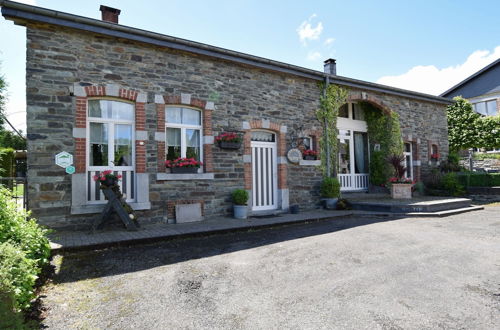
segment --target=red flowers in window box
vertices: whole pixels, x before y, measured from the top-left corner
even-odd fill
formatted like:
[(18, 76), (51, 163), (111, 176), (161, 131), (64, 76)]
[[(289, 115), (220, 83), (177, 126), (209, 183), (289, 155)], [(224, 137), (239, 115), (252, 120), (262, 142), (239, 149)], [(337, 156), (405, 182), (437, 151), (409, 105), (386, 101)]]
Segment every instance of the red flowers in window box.
[(409, 178), (402, 178), (392, 177), (390, 178), (389, 179), (389, 184), (414, 184), (417, 182)]
[(438, 153), (435, 153), (431, 154), (430, 158), (433, 160), (438, 160), (440, 158), (440, 154)]
[(101, 172), (96, 175), (93, 176), (94, 181), (99, 181), (102, 185), (110, 187), (115, 185), (122, 177), (122, 175), (115, 175), (113, 171), (111, 170), (106, 170), (102, 172)]
[(167, 168), (182, 168), (187, 167), (198, 168), (203, 165), (203, 163), (194, 159), (195, 158), (178, 158), (174, 160), (173, 161), (169, 160), (164, 161)]
[(302, 151), (303, 157), (306, 160), (316, 160), (319, 153), (318, 152), (318, 151), (307, 149), (309, 150), (304, 150)]
[(241, 145), (242, 140), (241, 136), (236, 133), (230, 132), (224, 132), (215, 138), (215, 139), (217, 143), (218, 143), (220, 148), (227, 149), (239, 149)]

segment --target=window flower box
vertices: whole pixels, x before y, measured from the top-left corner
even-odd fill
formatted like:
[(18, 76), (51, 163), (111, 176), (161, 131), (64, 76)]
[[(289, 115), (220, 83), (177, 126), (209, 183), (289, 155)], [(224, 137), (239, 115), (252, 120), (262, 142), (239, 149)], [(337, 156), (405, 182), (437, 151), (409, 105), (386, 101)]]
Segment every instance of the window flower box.
[(198, 171), (198, 167), (172, 167), (171, 169), (171, 173), (176, 174), (180, 174), (197, 173)]
[(305, 160), (317, 160), (318, 155), (318, 151), (307, 149), (309, 150), (303, 150), (302, 152), (304, 161)]
[(224, 132), (219, 135), (215, 139), (221, 149), (231, 149), (236, 150), (240, 148), (241, 146), (242, 138), (238, 134), (230, 132)]
[(199, 168), (202, 164), (202, 162), (198, 161), (193, 158), (178, 158), (174, 160), (167, 160), (165, 163), (166, 168), (170, 168), (172, 174), (180, 174), (197, 173)]

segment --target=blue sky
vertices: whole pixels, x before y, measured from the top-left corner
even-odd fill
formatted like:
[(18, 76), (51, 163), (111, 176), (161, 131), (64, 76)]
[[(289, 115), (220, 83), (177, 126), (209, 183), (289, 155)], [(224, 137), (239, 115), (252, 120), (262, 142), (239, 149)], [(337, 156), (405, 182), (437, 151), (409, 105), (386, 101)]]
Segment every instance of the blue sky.
[[(337, 71), (340, 75), (434, 94), (438, 94), (500, 57), (500, 1), (445, 1), (441, 0), (427, 1), (283, 1), (231, 0), (207, 1), (195, 0), (141, 1), (109, 0), (105, 1), (25, 0), (24, 2), (51, 9), (100, 19), (99, 5), (103, 4), (121, 9), (120, 23), (126, 25), (205, 43), (314, 69), (322, 70), (322, 61), (328, 57), (337, 58)], [(24, 129), (25, 102), (24, 93), (25, 32), (23, 28), (1, 18), (0, 23), (2, 42), (0, 48), (1, 71), (10, 85), (8, 111), (9, 117), (19, 128)]]

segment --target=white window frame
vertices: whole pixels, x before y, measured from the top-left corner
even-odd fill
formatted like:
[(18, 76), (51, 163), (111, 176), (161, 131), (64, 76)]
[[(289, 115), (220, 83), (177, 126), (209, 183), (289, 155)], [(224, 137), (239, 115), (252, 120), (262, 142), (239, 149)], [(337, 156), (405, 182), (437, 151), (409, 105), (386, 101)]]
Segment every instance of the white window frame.
[(482, 103), (484, 103), (486, 111), (488, 109), (486, 104), (489, 102), (494, 101), (496, 102), (496, 115), (499, 115), (500, 114), (498, 111), (498, 102), (497, 98), (493, 97), (495, 98), (487, 98), (483, 99), (471, 100), (473, 111), (481, 115), (482, 116), (495, 116), (495, 115), (485, 114), (487, 115), (477, 112), (476, 109), (476, 105)]
[[(203, 162), (204, 156), (203, 151), (204, 147), (203, 140), (203, 112), (199, 109), (191, 107), (179, 105), (165, 107), (165, 159), (167, 159), (168, 151), (167, 132), (167, 128), (177, 128), (181, 129), (181, 157), (184, 158), (186, 157), (186, 151), (187, 147), (186, 142), (186, 129), (190, 129), (199, 130), (200, 134), (199, 135), (200, 157), (199, 161)], [(197, 111), (200, 113), (200, 125), (193, 125), (174, 123), (169, 123), (167, 120), (167, 113), (169, 108), (178, 108), (189, 109)], [(203, 173), (203, 165), (198, 169), (198, 173)]]
[[(406, 167), (405, 174), (405, 178), (409, 178), (413, 180), (413, 154), (412, 156), (413, 151), (413, 147), (412, 142), (404, 142), (404, 145), (408, 144), (410, 147), (410, 152), (406, 151), (406, 145), (403, 153), (404, 155), (404, 166)], [(409, 156), (410, 162), (409, 166), (406, 160), (407, 156)], [(408, 171), (410, 175), (408, 177)]]

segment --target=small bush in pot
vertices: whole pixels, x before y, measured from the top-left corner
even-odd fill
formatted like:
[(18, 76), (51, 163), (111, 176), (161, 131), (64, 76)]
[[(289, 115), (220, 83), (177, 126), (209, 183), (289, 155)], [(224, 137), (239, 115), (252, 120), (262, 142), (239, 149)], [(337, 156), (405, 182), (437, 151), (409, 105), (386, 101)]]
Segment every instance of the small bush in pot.
[(233, 207), (234, 213), (234, 217), (238, 219), (246, 219), (247, 217), (247, 204), (249, 197), (249, 195), (247, 191), (243, 189), (237, 189), (232, 192), (232, 199), (234, 204)]
[(325, 202), (325, 208), (330, 209), (336, 209), (336, 205), (339, 197), (340, 197), (340, 184), (337, 178), (325, 177), (322, 183), (320, 188), (320, 192), (321, 196)]

